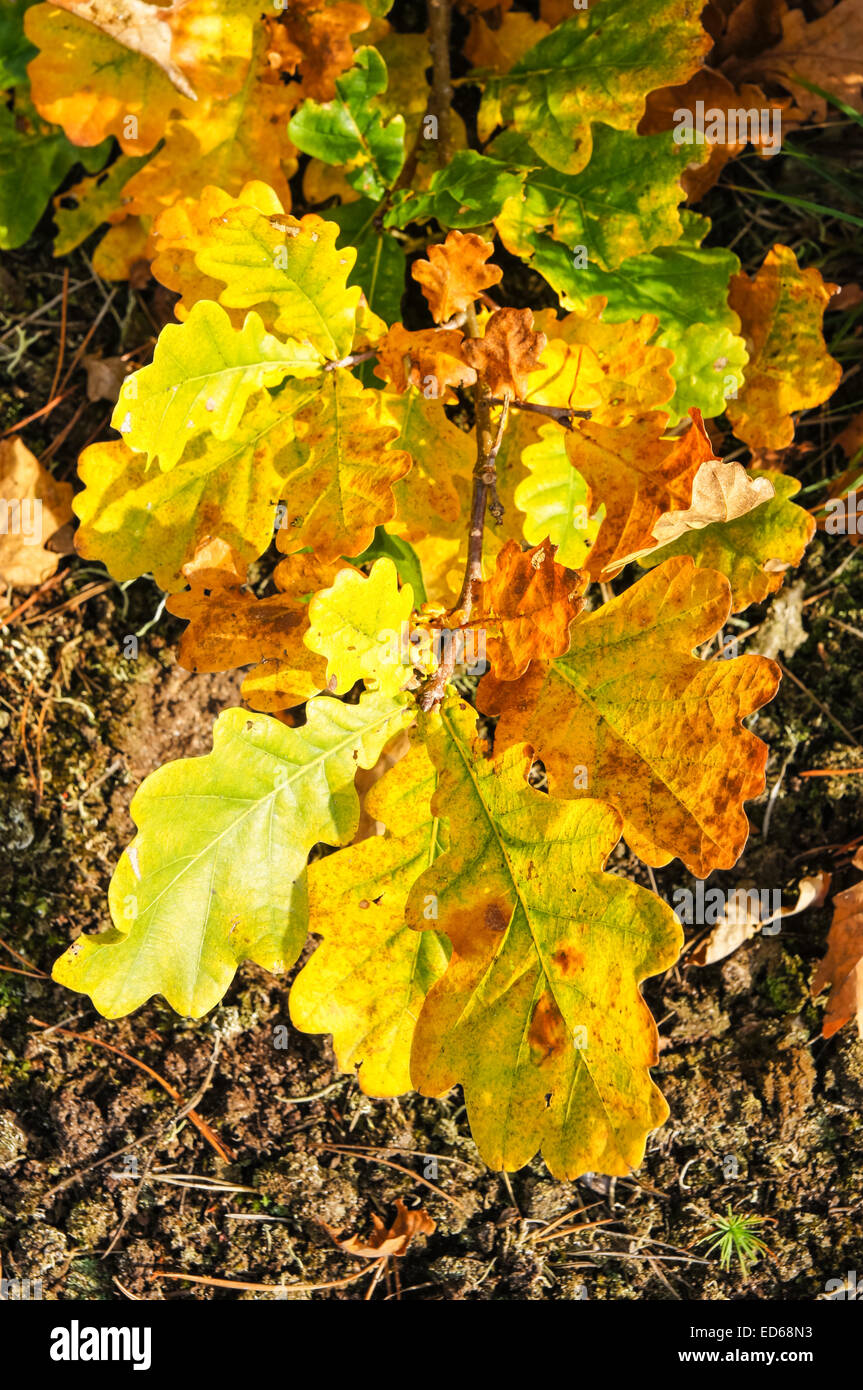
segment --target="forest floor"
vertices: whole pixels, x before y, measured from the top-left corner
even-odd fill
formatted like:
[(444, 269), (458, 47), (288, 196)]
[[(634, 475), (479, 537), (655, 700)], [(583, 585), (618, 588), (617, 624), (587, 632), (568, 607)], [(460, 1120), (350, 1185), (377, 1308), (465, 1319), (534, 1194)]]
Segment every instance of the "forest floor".
[[(273, 1293), (205, 1282), (289, 1286), (283, 1297), (364, 1299), (380, 1270), (340, 1250), (325, 1228), (366, 1235), (376, 1214), (389, 1223), (397, 1200), (426, 1209), (436, 1225), (375, 1285), (375, 1299), (823, 1299), (827, 1281), (863, 1268), (863, 1044), (850, 1026), (826, 1042), (820, 1036), (824, 1002), (810, 999), (810, 983), (829, 930), (829, 904), (786, 919), (777, 935), (755, 937), (719, 964), (700, 968), (689, 949), (705, 928), (691, 928), (680, 964), (643, 990), (661, 1031), (661, 1053), (654, 1076), (670, 1103), (670, 1120), (651, 1139), (644, 1165), (629, 1178), (554, 1182), (539, 1159), (508, 1177), (485, 1169), (473, 1146), (459, 1090), (444, 1099), (371, 1100), (336, 1069), (329, 1041), (289, 1028), (287, 979), (244, 965), (220, 1007), (200, 1022), (179, 1019), (158, 999), (119, 1023), (100, 1020), (86, 1000), (50, 982), (51, 963), (75, 935), (107, 925), (106, 889), (115, 860), (133, 833), (128, 803), (141, 778), (168, 759), (207, 752), (215, 715), (239, 700), (237, 678), (190, 675), (174, 663), (179, 624), (161, 612), (159, 591), (146, 579), (121, 589), (100, 570), (69, 554), (56, 581), (16, 615), (27, 595), (17, 592), (0, 620), (0, 931), (2, 963), (0, 978), (0, 1249), (5, 1277), (40, 1278), (46, 1299), (257, 1299)], [(777, 652), (788, 671), (776, 700), (750, 723), (771, 748), (765, 794), (749, 806), (752, 834), (740, 863), (710, 884), (780, 889), (790, 905), (802, 876), (832, 871), (834, 892), (857, 881), (850, 859), (863, 834), (863, 774), (837, 774), (863, 761), (863, 547), (822, 533), (775, 599), (744, 614), (740, 650)], [(58, 295), (62, 275), (39, 240), (0, 269), (0, 338), (11, 383), (0, 396), (0, 431), (38, 410), (49, 398), (59, 341), (56, 320), (39, 308)], [(95, 284), (82, 252), (72, 256), (66, 360), (80, 347), (98, 306), (111, 299), (87, 348), (111, 355), (144, 348), (170, 310), (156, 290)], [(24, 438), (36, 454), (53, 447), (52, 471), (69, 480), (85, 439), (106, 429), (109, 404), (86, 401), (79, 369), (72, 398), (25, 427)], [(762, 1233), (770, 1250), (749, 1273), (722, 1270), (703, 1240), (730, 1203), (735, 1212), (770, 1218)], [(831, 423), (813, 416), (796, 461), (829, 478)], [(694, 883), (676, 862), (655, 876), (663, 897)], [(649, 886), (646, 869), (620, 846), (610, 867)], [(25, 341), (7, 329), (32, 314)], [(801, 771), (836, 767), (837, 776), (802, 778)], [(194, 1126), (190, 1101), (213, 1135)]]

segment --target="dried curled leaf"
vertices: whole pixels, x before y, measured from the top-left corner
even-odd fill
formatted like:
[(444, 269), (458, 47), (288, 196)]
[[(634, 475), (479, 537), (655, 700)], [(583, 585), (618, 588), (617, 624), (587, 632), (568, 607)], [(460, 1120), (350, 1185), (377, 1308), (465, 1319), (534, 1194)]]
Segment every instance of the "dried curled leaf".
[(440, 778), (431, 809), (448, 820), (451, 846), (412, 886), (406, 920), (421, 930), (432, 926), (423, 913), (431, 899), (438, 907), (434, 929), (448, 934), (453, 952), (445, 973), (427, 995), (416, 1028), (411, 1060), (413, 1083), (425, 1094), (439, 1095), (461, 1082), (473, 1135), (484, 1161), (493, 1169), (518, 1169), (541, 1150), (553, 1176), (569, 1180), (588, 1170), (624, 1175), (641, 1162), (647, 1134), (663, 1121), (668, 1109), (648, 1073), (658, 1056), (656, 1027), (637, 989), (642, 979), (670, 966), (680, 949), (682, 933), (672, 909), (638, 885), (602, 872), (620, 833), (620, 818), (611, 807), (596, 801), (564, 802), (544, 796), (525, 784), (526, 760), (519, 749), (492, 763), (475, 740), (475, 713), (463, 702), (451, 700), (427, 727), (428, 749)]
[(808, 512), (790, 501), (802, 486), (797, 480), (780, 473), (754, 470), (750, 476), (758, 482), (765, 481), (772, 487), (774, 495), (736, 519), (715, 522), (695, 531), (690, 531), (640, 561), (647, 569), (673, 556), (689, 555), (699, 567), (717, 570), (730, 581), (732, 592), (732, 612), (739, 612), (755, 602), (760, 602), (781, 587), (789, 567), (799, 565), (815, 529), (815, 520)]
[(357, 1235), (343, 1239), (340, 1232), (321, 1222), (339, 1248), (349, 1254), (362, 1258), (377, 1260), (403, 1256), (417, 1234), (432, 1234), (436, 1228), (436, 1224), (422, 1208), (407, 1209), (401, 1199), (396, 1199), (397, 1216), (388, 1228), (376, 1212), (372, 1213), (373, 1234), (365, 1240)]
[(483, 292), (500, 281), (503, 273), (500, 267), (486, 264), (494, 249), (494, 244), (473, 233), (464, 233), (454, 230), (449, 232), (444, 243), (429, 246), (426, 260), (419, 259), (414, 262), (411, 269), (412, 276), (421, 286), (433, 317), (437, 323), (442, 323), (468, 308)]
[(774, 662), (752, 655), (719, 662), (697, 660), (691, 651), (722, 628), (731, 607), (728, 581), (712, 570), (695, 569), (688, 557), (674, 558), (593, 613), (580, 615), (573, 625), (569, 653), (546, 665), (534, 662), (519, 682), (502, 682), (485, 675), (478, 691), (479, 708), (500, 718), (495, 735), (495, 751), (527, 741), (544, 764), (553, 796), (602, 798), (621, 811), (627, 843), (645, 862), (660, 867), (676, 855), (699, 878), (737, 862), (749, 830), (742, 803), (763, 791), (767, 748), (741, 722), (775, 695), (780, 676)]
[(386, 836), (374, 835), (308, 866), (309, 930), (323, 939), (293, 985), (290, 997), (291, 1021), (304, 1032), (332, 1033), (335, 1053), (342, 1071), (356, 1070), (360, 1086), (367, 1095), (397, 1096), (411, 1089), (409, 1060), (416, 1019), (429, 988), (445, 971), (449, 942), (434, 931), (414, 932), (406, 925), (404, 915), (408, 893), (419, 875), (449, 846), (446, 825), (429, 807), (438, 776), (422, 741), (416, 741), (408, 753), (373, 786), (364, 809), (388, 828)]
[(546, 334), (533, 332), (533, 313), (528, 309), (505, 308), (494, 311), (486, 324), (483, 338), (465, 340), (462, 350), (464, 358), (483, 380), (493, 396), (505, 395), (521, 399), (528, 390), (528, 375), (542, 365), (540, 359), (546, 343)]
[(837, 286), (825, 283), (816, 267), (801, 271), (793, 251), (777, 243), (767, 255), (763, 265), (752, 280), (744, 272), (732, 278), (728, 302), (741, 319), (750, 359), (742, 392), (727, 403), (727, 414), (736, 435), (753, 448), (781, 449), (794, 440), (793, 411), (813, 408), (828, 399), (839, 383), (842, 372), (840, 364), (828, 355), (821, 330), (824, 309)]
[(641, 557), (672, 542), (691, 531), (700, 530), (713, 523), (723, 524), (740, 518), (775, 495), (773, 484), (764, 476), (752, 477), (740, 463), (710, 459), (701, 463), (693, 480), (691, 506), (685, 509), (668, 511), (662, 515), (653, 527), (651, 544), (642, 551), (626, 557), (626, 561)]

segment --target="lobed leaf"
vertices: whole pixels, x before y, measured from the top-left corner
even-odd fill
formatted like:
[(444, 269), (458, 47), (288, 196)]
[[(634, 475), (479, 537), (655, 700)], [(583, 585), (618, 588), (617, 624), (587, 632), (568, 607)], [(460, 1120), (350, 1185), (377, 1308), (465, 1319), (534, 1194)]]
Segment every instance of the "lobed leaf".
[(181, 1015), (198, 1018), (215, 1006), (228, 988), (239, 964), (248, 959), (271, 971), (285, 972), (301, 952), (307, 933), (305, 867), (309, 851), (320, 839), (336, 845), (348, 843), (358, 828), (359, 806), (353, 779), (357, 766), (370, 767), (406, 717), (404, 706), (383, 695), (364, 695), (357, 706), (322, 697), (309, 702), (305, 726), (295, 730), (274, 719), (235, 708), (222, 713), (215, 725), (211, 754), (166, 764), (146, 779), (134, 796), (130, 810), (139, 832), (118, 863), (108, 895), (115, 929), (77, 939), (54, 965), (53, 979), (90, 997), (104, 1017), (122, 1017), (158, 993)]
[(518, 682), (499, 682), (487, 674), (478, 689), (478, 705), (485, 714), (500, 716), (495, 735), (496, 751), (527, 741), (544, 764), (553, 796), (600, 798), (620, 810), (626, 842), (646, 862), (658, 867), (679, 856), (693, 874), (703, 878), (715, 868), (731, 868), (741, 853), (749, 830), (742, 803), (763, 791), (767, 748), (741, 722), (775, 695), (780, 676), (774, 662), (754, 654), (724, 661), (702, 661), (692, 656), (693, 648), (719, 632), (731, 609), (728, 581), (715, 571), (695, 568), (687, 556), (671, 559), (599, 609), (575, 619), (569, 653), (546, 665), (534, 663)]

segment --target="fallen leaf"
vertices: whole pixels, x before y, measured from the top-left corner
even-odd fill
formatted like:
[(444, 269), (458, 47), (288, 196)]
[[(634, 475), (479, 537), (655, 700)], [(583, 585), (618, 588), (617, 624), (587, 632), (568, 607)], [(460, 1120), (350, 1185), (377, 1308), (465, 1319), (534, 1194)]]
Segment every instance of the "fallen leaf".
[(134, 370), (133, 364), (118, 356), (102, 357), (99, 353), (89, 354), (82, 356), (81, 363), (87, 374), (87, 396), (90, 401), (105, 400), (113, 403), (117, 401), (121, 388), (130, 372)]
[(354, 1256), (374, 1260), (405, 1255), (412, 1240), (419, 1234), (432, 1234), (436, 1228), (435, 1223), (422, 1208), (407, 1209), (400, 1199), (396, 1199), (397, 1216), (388, 1229), (377, 1213), (372, 1212), (373, 1234), (365, 1239), (357, 1235), (346, 1238), (324, 1222), (320, 1222), (340, 1249)]
[(824, 97), (810, 91), (795, 79), (800, 78), (827, 91), (859, 113), (863, 111), (863, 10), (857, 0), (841, 0), (825, 13), (810, 21), (802, 9), (784, 7), (780, 17), (782, 36), (779, 42), (765, 51), (752, 55), (751, 50), (741, 49), (739, 56), (728, 61), (726, 68), (738, 76), (780, 84), (793, 95), (796, 105), (789, 114), (791, 119), (825, 121), (832, 109)]
[(830, 888), (831, 874), (820, 871), (816, 876), (801, 878), (798, 888), (798, 898), (794, 907), (781, 907), (777, 913), (762, 916), (759, 892), (755, 890), (737, 889), (730, 890), (727, 895), (728, 901), (709, 936), (692, 951), (690, 961), (697, 966), (708, 966), (725, 958), (766, 926), (777, 920), (796, 915), (810, 907), (822, 905)]
[[(834, 916), (828, 936), (828, 952), (819, 965), (812, 983), (811, 991), (814, 998), (829, 985), (831, 990), (822, 1030), (823, 1038), (830, 1038), (845, 1024), (856, 1019), (859, 1035), (863, 1039), (863, 880), (833, 898)], [(853, 861), (854, 867), (863, 870), (863, 850), (858, 850)]]
[(71, 501), (73, 493), (73, 485), (56, 481), (24, 444), (19, 435), (0, 441), (0, 578), (5, 586), (26, 587), (40, 584), (56, 572), (61, 556), (44, 548), (51, 537), (72, 519)]

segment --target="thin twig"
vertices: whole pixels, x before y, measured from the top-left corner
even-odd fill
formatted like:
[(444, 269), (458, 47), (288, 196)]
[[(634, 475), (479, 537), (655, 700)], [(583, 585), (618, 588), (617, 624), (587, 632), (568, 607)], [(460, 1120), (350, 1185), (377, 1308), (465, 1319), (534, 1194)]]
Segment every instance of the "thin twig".
[(64, 270), (63, 275), (60, 334), (60, 347), (54, 376), (48, 398), (52, 399), (56, 391), (63, 365), (65, 355), (67, 324), (69, 280), (69, 270), (68, 265)]
[(451, 9), (450, 0), (428, 0), (429, 46), (433, 65), (432, 88), (433, 111), (438, 123), (437, 161), (439, 168), (445, 168), (449, 162), (452, 148), (451, 127), (451, 114), (453, 94), (450, 63), (450, 45)]

